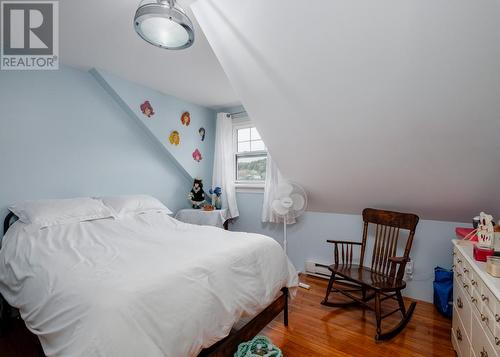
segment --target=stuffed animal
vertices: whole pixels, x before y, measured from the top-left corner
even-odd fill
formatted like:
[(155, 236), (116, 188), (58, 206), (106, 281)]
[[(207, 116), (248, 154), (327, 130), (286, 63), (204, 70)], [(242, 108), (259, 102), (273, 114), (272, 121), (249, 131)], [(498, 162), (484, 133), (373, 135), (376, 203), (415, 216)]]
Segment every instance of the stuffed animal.
[(205, 193), (203, 189), (203, 184), (201, 179), (194, 179), (193, 187), (192, 188), (188, 196), (188, 198), (191, 202), (192, 206), (192, 208), (196, 209), (200, 209), (203, 205), (205, 202)]
[(494, 241), (494, 228), (493, 217), (481, 211), (479, 218), (479, 222), (477, 232), (478, 242), (478, 246), (482, 248), (487, 248), (489, 249), (493, 247)]

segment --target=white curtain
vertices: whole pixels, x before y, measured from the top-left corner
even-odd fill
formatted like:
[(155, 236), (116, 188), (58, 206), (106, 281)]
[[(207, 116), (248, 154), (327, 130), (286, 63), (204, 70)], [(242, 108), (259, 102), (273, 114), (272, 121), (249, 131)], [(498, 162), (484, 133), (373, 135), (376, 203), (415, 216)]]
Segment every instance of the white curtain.
[(233, 170), (233, 139), (232, 120), (228, 113), (218, 113), (216, 123), (215, 148), (212, 187), (218, 186), (222, 188), (222, 194), (221, 198), (223, 207), (228, 209), (229, 218), (234, 218), (239, 216), (239, 212), (237, 206)]
[[(267, 158), (266, 171), (266, 176), (264, 194), (264, 199), (262, 213), (262, 222), (269, 222), (276, 223), (283, 222), (283, 218), (278, 215), (273, 211), (272, 206), (272, 202), (279, 196), (278, 189), (280, 184), (286, 181), (281, 174), (276, 164), (272, 159), (272, 158), (268, 152)], [(296, 222), (295, 218), (288, 216), (287, 215), (286, 220), (286, 224), (292, 224)]]

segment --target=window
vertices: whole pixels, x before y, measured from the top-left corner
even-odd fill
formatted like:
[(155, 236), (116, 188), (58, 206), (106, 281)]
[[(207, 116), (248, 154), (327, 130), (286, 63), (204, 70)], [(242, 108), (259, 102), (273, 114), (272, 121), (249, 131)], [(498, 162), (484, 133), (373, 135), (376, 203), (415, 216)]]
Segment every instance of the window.
[(266, 174), (267, 149), (256, 128), (249, 124), (240, 124), (234, 126), (234, 135), (235, 181), (238, 186), (263, 186)]

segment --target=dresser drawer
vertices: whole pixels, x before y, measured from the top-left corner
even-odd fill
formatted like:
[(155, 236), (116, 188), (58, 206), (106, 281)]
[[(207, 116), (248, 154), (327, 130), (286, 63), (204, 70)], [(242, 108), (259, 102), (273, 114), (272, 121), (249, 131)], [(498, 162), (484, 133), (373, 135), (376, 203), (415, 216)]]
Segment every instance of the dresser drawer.
[(477, 312), (480, 312), (481, 310), (482, 305), (480, 295), (480, 290), (478, 289), (473, 289), (472, 292), (472, 294), (470, 298), (472, 307), (476, 309)]
[[(471, 325), (471, 313), (472, 305), (470, 296), (466, 293), (464, 291), (461, 286), (462, 284), (455, 281), (454, 296), (455, 296), (454, 301), (454, 308), (456, 309), (456, 313), (460, 318), (463, 325), (463, 329), (466, 335), (470, 337)], [(453, 316), (454, 321), (456, 316)]]
[(490, 343), (491, 341), (494, 345), (493, 341), (495, 332), (495, 327), (496, 323), (494, 319), (493, 314), (488, 310), (490, 309), (484, 309), (479, 315), (480, 322), (483, 327), (484, 330), (490, 334)]
[(470, 281), (464, 273), (461, 285), (462, 289), (463, 287), (464, 292), (466, 292), (469, 297), (473, 295), (473, 290), (476, 290), (474, 289), (473, 289), (471, 284)]
[(482, 307), (481, 312), (489, 312), (485, 310), (487, 308), (493, 315), (497, 314), (497, 305), (498, 303), (496, 298), (485, 284), (481, 281), (480, 283), (481, 287), (481, 292), (480, 296), (481, 302)]
[(459, 317), (458, 312), (454, 307), (454, 311), (452, 323), (452, 335), (455, 341), (454, 341), (458, 348), (457, 354), (462, 357), (466, 357), (470, 356), (470, 341), (460, 318)]
[(473, 351), (476, 356), (483, 357), (498, 357), (495, 346), (493, 346), (488, 337), (489, 332), (485, 330), (482, 325), (480, 318), (477, 313), (472, 313), (472, 323), (471, 346)]
[(495, 330), (492, 342), (494, 345), (498, 355), (500, 356), (500, 324), (497, 322), (495, 322)]
[(487, 336), (490, 343), (494, 348), (497, 354), (500, 355), (500, 323), (496, 322), (494, 316), (488, 313), (486, 314), (482, 313), (479, 317), (483, 326), (483, 330), (484, 330)]
[[(462, 271), (456, 270), (454, 272), (454, 277), (455, 277), (457, 281), (456, 283), (459, 283), (460, 286), (462, 286), (464, 279)], [(456, 287), (456, 284), (455, 285)]]
[(470, 281), (472, 288), (479, 292), (480, 292), (481, 286), (481, 280), (480, 278), (474, 270), (472, 270), (472, 271), (469, 275)]
[(473, 273), (472, 269), (469, 264), (465, 259), (462, 263), (462, 271), (465, 277), (469, 280), (473, 274)]
[(498, 311), (499, 309), (498, 304), (496, 310), (497, 311), (494, 315), (494, 318), (496, 322), (500, 329), (500, 312)]
[(457, 252), (454, 257), (454, 259), (453, 263), (455, 272), (458, 273), (463, 274), (463, 258), (459, 252)]

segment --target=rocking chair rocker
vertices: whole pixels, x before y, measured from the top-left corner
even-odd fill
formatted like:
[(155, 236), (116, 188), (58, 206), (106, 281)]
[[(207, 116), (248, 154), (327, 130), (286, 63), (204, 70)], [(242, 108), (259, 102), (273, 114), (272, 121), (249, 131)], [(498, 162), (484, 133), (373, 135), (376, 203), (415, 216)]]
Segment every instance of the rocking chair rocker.
[[(377, 329), (376, 330), (375, 340), (386, 340), (395, 336), (405, 328), (411, 318), (415, 308), (416, 302), (412, 302), (407, 310), (400, 292), (407, 286), (403, 279), (406, 264), (409, 260), (409, 255), (416, 227), (419, 220), (417, 215), (365, 208), (362, 213), (364, 225), (362, 242), (355, 242), (332, 240), (326, 240), (334, 245), (334, 264), (327, 267), (331, 271), (331, 275), (325, 297), (321, 304), (326, 306), (337, 307), (359, 304), (365, 308), (375, 311)], [(367, 267), (363, 266), (369, 226), (370, 224), (376, 225), (371, 266)], [(382, 319), (399, 311), (402, 315), (401, 321), (393, 328), (383, 333), (381, 326)], [(400, 229), (409, 231), (402, 257), (396, 257)], [(388, 299), (392, 299), (398, 302), (398, 308), (382, 316), (381, 303)], [(338, 292), (352, 300), (345, 302), (329, 302), (329, 297), (332, 292)], [(355, 246), (360, 246), (360, 258), (359, 265), (353, 264), (353, 250)], [(367, 303), (374, 298), (374, 308)], [(361, 292), (355, 296), (353, 292)], [(342, 282), (341, 287), (336, 283)]]

